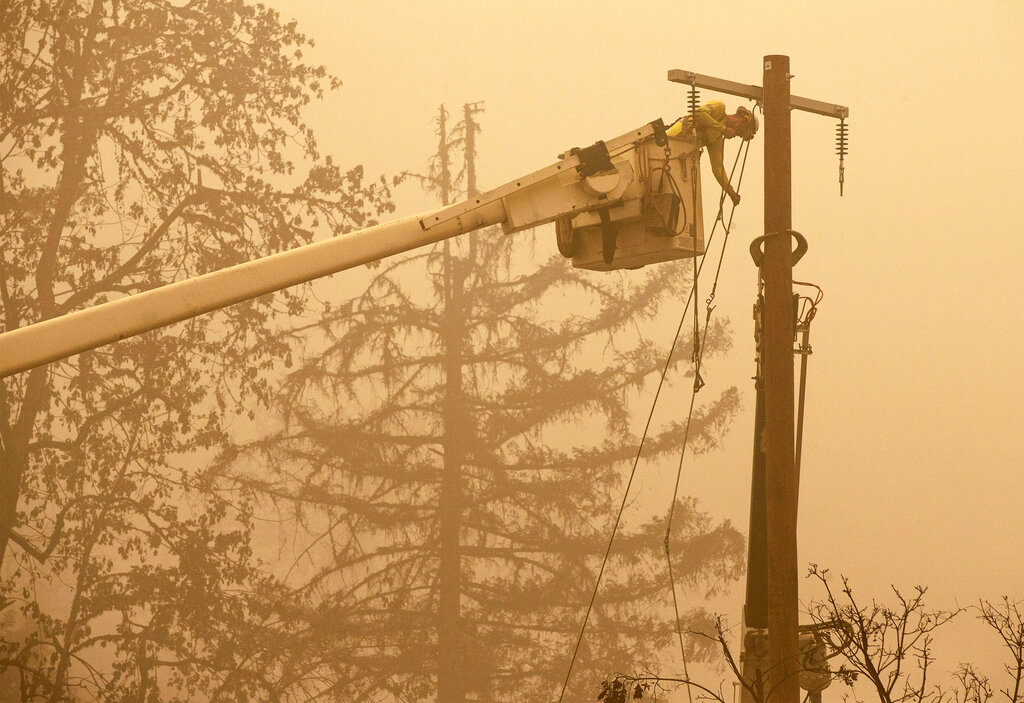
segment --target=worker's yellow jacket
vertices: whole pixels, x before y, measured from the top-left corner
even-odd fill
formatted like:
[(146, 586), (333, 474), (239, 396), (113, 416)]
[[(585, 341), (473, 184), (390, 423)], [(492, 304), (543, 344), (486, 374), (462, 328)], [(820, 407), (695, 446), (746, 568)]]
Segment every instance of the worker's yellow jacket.
[(668, 136), (677, 136), (685, 132), (692, 132), (696, 139), (697, 146), (706, 148), (715, 178), (726, 192), (731, 192), (732, 190), (724, 165), (724, 137), (726, 109), (724, 103), (717, 101), (709, 101), (694, 111), (692, 118), (688, 115), (676, 121), (667, 130)]

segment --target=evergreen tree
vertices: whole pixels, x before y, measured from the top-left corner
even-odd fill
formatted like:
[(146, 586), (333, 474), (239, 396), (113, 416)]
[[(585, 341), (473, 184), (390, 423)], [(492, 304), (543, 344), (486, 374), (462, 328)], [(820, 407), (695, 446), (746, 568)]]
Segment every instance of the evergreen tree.
[[(325, 616), (349, 636), (350, 699), (551, 700), (561, 686), (637, 444), (632, 402), (663, 366), (665, 352), (637, 334), (663, 304), (685, 300), (689, 262), (615, 274), (577, 271), (560, 258), (539, 258), (532, 236), (483, 231), (380, 263), (361, 294), (337, 306), (301, 344), (322, 348), (289, 375), (279, 400), (283, 428), (226, 457), (224, 472), (289, 509), (300, 555), (291, 567), (302, 592), (321, 597)], [(592, 700), (607, 673), (652, 660), (676, 642), (663, 550), (665, 518), (639, 520), (620, 535), (579, 656), (571, 698)], [(715, 523), (689, 498), (678, 501), (672, 538), (676, 582), (699, 601), (737, 579), (742, 570), (743, 538), (728, 522)], [(462, 123), (449, 132), (443, 106), (438, 123), (439, 149), (423, 182), (446, 204), (463, 182), (469, 196), (475, 194), (475, 108), (467, 105)], [(713, 448), (738, 406), (738, 394), (732, 388), (698, 410), (689, 431), (691, 452)], [(677, 421), (647, 440), (646, 462), (679, 455), (686, 423)], [(727, 331), (717, 324), (706, 335), (709, 354), (727, 348)], [(698, 627), (708, 618), (699, 604), (684, 614), (685, 627)], [(695, 638), (688, 643), (690, 657), (709, 655)], [(452, 153), (463, 149), (466, 168), (455, 169)]]

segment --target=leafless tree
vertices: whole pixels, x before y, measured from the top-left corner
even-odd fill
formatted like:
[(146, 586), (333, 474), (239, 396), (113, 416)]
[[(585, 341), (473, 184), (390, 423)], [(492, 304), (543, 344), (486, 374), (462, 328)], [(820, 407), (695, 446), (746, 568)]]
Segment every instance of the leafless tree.
[(1004, 645), (1004, 651), (1009, 654), (1009, 661), (1003, 666), (1010, 680), (1006, 687), (998, 690), (1006, 699), (1006, 703), (1020, 703), (1024, 698), (1024, 644), (1024, 620), (1020, 609), (1021, 601), (1015, 601), (1005, 596), (997, 603), (981, 599), (978, 605), (979, 617), (990, 629), (997, 633)]
[(869, 603), (858, 600), (847, 577), (840, 576), (841, 587), (837, 592), (829, 578), (829, 570), (812, 565), (808, 574), (824, 588), (825, 598), (810, 605), (809, 612), (814, 623), (834, 625), (820, 630), (832, 651), (841, 652), (844, 665), (840, 672), (857, 697), (853, 682), (862, 678), (871, 686), (881, 703), (922, 703), (941, 700), (943, 691), (929, 678), (933, 672), (932, 633), (963, 610), (932, 610), (925, 605), (926, 587), (916, 586), (909, 595), (892, 586), (892, 604), (873, 599)]

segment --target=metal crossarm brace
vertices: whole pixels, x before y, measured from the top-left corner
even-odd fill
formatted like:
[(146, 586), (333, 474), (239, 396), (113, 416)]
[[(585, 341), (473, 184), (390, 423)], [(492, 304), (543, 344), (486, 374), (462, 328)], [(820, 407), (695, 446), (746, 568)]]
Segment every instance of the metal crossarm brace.
[[(668, 80), (674, 82), (747, 98), (763, 104), (763, 88), (759, 86), (746, 84), (678, 69), (668, 71)], [(841, 119), (849, 116), (849, 107), (796, 96), (790, 96), (790, 108)]]

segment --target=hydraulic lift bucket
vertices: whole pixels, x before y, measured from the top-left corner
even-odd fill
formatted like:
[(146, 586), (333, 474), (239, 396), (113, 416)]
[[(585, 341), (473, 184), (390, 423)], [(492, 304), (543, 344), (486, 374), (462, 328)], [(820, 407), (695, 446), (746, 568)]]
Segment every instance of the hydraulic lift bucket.
[(649, 264), (697, 256), (705, 251), (701, 199), (699, 153), (693, 141), (685, 137), (665, 137), (666, 143), (662, 146), (654, 136), (636, 142), (631, 150), (617, 161), (627, 160), (636, 177), (620, 201), (608, 207), (559, 218), (556, 222), (556, 236), (560, 252), (579, 268), (602, 271), (625, 268), (635, 269)]

